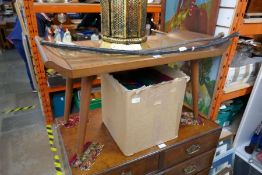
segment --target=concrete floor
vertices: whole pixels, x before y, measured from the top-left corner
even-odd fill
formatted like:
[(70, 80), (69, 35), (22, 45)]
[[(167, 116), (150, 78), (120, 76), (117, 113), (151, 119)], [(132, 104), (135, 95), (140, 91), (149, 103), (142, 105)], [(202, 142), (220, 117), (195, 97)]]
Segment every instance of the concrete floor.
[[(55, 174), (55, 171), (53, 158), (53, 154), (50, 150), (49, 144), (45, 128), (44, 118), (41, 111), (38, 94), (32, 92), (26, 72), (24, 63), (15, 50), (7, 50), (0, 54), (0, 175), (51, 175)], [(37, 108), (26, 111), (20, 111), (8, 114), (2, 113), (5, 111), (17, 107), (30, 106), (35, 104)]]

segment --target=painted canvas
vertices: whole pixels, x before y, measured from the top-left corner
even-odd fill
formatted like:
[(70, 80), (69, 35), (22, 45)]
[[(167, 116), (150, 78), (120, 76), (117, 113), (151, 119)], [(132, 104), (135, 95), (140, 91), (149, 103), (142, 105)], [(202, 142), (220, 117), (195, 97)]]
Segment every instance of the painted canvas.
[(215, 30), (216, 23), (219, 5), (219, 0), (167, 0), (166, 3), (166, 8), (165, 27), (165, 31), (169, 32), (174, 30), (177, 29), (186, 29), (191, 31), (213, 35)]
[[(218, 11), (219, 5), (219, 0), (166, 0), (165, 31), (170, 32), (179, 29), (184, 29), (196, 32), (209, 34), (213, 35), (215, 30)], [(217, 78), (218, 76), (219, 69), (221, 57), (215, 58), (208, 58), (200, 62), (200, 78), (199, 86), (200, 91), (199, 96), (199, 100), (198, 104), (200, 112), (206, 116), (210, 115), (209, 114)], [(190, 67), (189, 62), (183, 62), (170, 65), (182, 70), (190, 76)], [(192, 105), (191, 84), (192, 83), (188, 83), (185, 98), (185, 103)]]

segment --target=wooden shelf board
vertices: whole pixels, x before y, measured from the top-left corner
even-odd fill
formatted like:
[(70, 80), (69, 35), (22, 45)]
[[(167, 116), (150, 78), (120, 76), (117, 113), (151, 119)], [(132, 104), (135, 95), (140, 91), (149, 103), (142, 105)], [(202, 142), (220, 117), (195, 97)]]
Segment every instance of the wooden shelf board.
[[(135, 160), (138, 160), (151, 155), (160, 151), (160, 149), (156, 146), (150, 148), (135, 154), (131, 156), (125, 156), (120, 150), (114, 141), (109, 132), (103, 123), (101, 117), (101, 109), (97, 109), (90, 112), (89, 119), (89, 123), (87, 123), (87, 131), (86, 141), (91, 141), (98, 142), (105, 145), (101, 153), (97, 158), (95, 162), (92, 166), (90, 170), (86, 171), (82, 171), (78, 168), (71, 168), (73, 175), (95, 174), (101, 172), (107, 171), (118, 167), (124, 164), (127, 164)], [(181, 126), (180, 128), (178, 137), (175, 139), (164, 143), (168, 146), (161, 149), (167, 149), (173, 146), (179, 142), (180, 143), (186, 140), (195, 138), (202, 135), (208, 132), (214, 132), (218, 131), (220, 127), (215, 123), (207, 119), (203, 119), (204, 125), (188, 126)], [(66, 157), (70, 159), (75, 152), (77, 131), (77, 126), (71, 128), (57, 127), (61, 130), (57, 133), (61, 133), (62, 140), (64, 145), (63, 145), (67, 153)]]
[(240, 31), (239, 29), (240, 35), (255, 35), (262, 34), (262, 23), (243, 23), (240, 27)]
[[(55, 87), (48, 87), (48, 92), (51, 93), (57, 92), (60, 91), (65, 91), (66, 87), (67, 86), (57, 86)], [(95, 79), (93, 82), (93, 86), (99, 86), (101, 84), (101, 80), (99, 79)], [(73, 84), (73, 88), (79, 88), (81, 87), (81, 83), (79, 81), (78, 83), (75, 83)]]
[[(46, 13), (70, 13), (68, 12), (77, 13), (84, 13), (82, 12), (89, 13), (98, 13), (101, 11), (100, 6), (100, 4), (95, 4), (77, 3), (34, 3), (33, 10), (34, 8), (34, 12), (39, 13), (37, 12)], [(151, 4), (147, 6), (147, 12), (152, 13), (161, 13), (161, 5), (159, 4)]]
[(231, 92), (227, 93), (224, 93), (222, 98), (222, 102), (225, 101), (229, 100), (243, 96), (250, 94), (252, 90), (252, 86), (248, 87), (241, 89)]

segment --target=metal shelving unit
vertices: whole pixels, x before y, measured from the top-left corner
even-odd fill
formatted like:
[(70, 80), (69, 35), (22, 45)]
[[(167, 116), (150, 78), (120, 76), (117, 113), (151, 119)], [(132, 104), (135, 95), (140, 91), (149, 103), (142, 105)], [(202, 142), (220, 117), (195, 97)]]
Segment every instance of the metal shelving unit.
[[(55, 87), (51, 88), (47, 86), (47, 82), (43, 63), (37, 49), (35, 44), (34, 37), (38, 35), (36, 19), (35, 14), (43, 12), (48, 13), (68, 13), (72, 12), (83, 13), (95, 13), (100, 12), (100, 4), (64, 3), (36, 3), (31, 0), (24, 0), (25, 13), (29, 34), (31, 49), (33, 57), (33, 62), (38, 84), (44, 113), (46, 118), (46, 123), (52, 123), (53, 119), (50, 98), (49, 94), (58, 91), (62, 91), (66, 88), (63, 86)], [(227, 100), (250, 94), (252, 87), (241, 89), (233, 92), (227, 93), (224, 92), (224, 86), (226, 79), (230, 63), (231, 63), (235, 53), (237, 45), (238, 39), (239, 38), (235, 38), (232, 42), (232, 44), (227, 51), (223, 56), (219, 79), (217, 83), (215, 95), (210, 114), (211, 119), (215, 120), (221, 103), (226, 100)], [(248, 0), (238, 0), (234, 18), (233, 23), (230, 30), (231, 33), (239, 31), (241, 35), (253, 35), (257, 34), (262, 33), (262, 24), (244, 24), (243, 19), (247, 5)], [(153, 4), (148, 6), (147, 11), (154, 14), (154, 21), (159, 23), (160, 19), (160, 13), (162, 18), (164, 16), (165, 6), (165, 1), (163, 0), (161, 4)], [(73, 86), (78, 89), (79, 83), (77, 83)], [(250, 29), (252, 26), (252, 30)], [(100, 82), (96, 82), (96, 84)]]
[[(23, 0), (23, 3), (26, 20), (32, 56), (32, 60), (37, 81), (43, 112), (46, 120), (46, 123), (51, 124), (53, 121), (53, 117), (51, 105), (50, 94), (59, 91), (65, 90), (65, 86), (53, 87), (48, 87), (47, 83), (47, 79), (44, 65), (42, 61), (39, 53), (34, 39), (38, 34), (37, 28), (36, 13), (69, 13), (73, 12), (78, 13), (100, 13), (100, 4), (94, 4), (72, 3), (36, 3), (32, 0)], [(164, 14), (165, 10), (165, 0), (162, 0), (161, 4), (152, 4), (148, 5), (147, 12), (149, 13), (153, 13), (153, 18), (155, 23), (159, 23), (161, 17), (162, 25), (163, 25)], [(81, 84), (75, 83), (73, 88), (79, 88)], [(98, 79), (93, 82), (97, 86), (100, 82)]]
[[(89, 13), (97, 13), (101, 11), (100, 4), (96, 4), (80, 3), (33, 3), (34, 9), (35, 12), (50, 13), (58, 13), (56, 12), (63, 13), (71, 12), (78, 13), (84, 12)], [(151, 4), (153, 5), (148, 5), (147, 10), (148, 12), (153, 13), (161, 13), (161, 4)], [(59, 7), (59, 11), (58, 9)]]
[[(213, 102), (210, 114), (210, 118), (214, 120), (216, 120), (216, 119), (221, 103), (225, 101), (250, 94), (252, 90), (252, 86), (250, 87), (246, 87), (232, 92), (226, 93), (225, 94), (224, 87), (225, 83), (229, 69), (229, 67), (235, 55), (238, 41), (238, 38), (234, 38), (231, 45), (227, 51), (224, 55), (222, 59), (222, 64), (220, 70), (219, 78), (217, 84)], [(248, 36), (253, 35), (262, 34), (262, 23), (252, 24), (243, 23), (244, 19), (244, 17), (248, 2), (248, 0), (238, 0), (233, 21), (233, 22), (230, 29), (230, 33), (237, 32), (237, 31), (243, 36)]]

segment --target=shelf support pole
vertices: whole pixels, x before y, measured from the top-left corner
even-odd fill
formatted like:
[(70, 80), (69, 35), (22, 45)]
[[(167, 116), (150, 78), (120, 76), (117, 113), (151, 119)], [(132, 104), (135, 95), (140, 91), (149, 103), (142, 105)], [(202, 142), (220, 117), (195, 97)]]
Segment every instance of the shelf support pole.
[(199, 95), (198, 97), (199, 89), (199, 60), (192, 60), (191, 63), (191, 69), (192, 85), (192, 94), (193, 106), (193, 110), (194, 118), (197, 119), (198, 119), (199, 112), (198, 109), (198, 99)]

